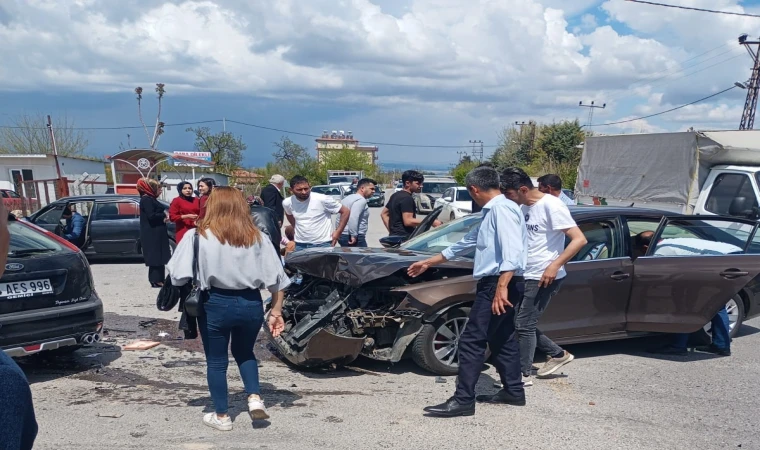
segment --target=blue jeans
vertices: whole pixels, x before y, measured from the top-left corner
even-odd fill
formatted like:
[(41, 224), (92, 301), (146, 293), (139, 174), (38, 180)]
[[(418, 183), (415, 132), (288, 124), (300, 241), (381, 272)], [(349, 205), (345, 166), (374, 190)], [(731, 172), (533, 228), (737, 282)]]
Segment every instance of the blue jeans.
[(564, 350), (541, 332), (537, 327), (537, 323), (552, 298), (559, 290), (564, 279), (556, 280), (547, 287), (539, 287), (539, 280), (525, 280), (524, 285), (524, 291), (522, 297), (516, 305), (516, 317), (515, 322), (520, 348), (521, 368), (523, 376), (531, 376), (531, 367), (534, 360), (536, 348), (547, 355), (553, 357), (558, 357), (564, 355)]
[(208, 301), (203, 305), (203, 313), (197, 318), (207, 361), (207, 379), (216, 414), (226, 414), (228, 410), (228, 387), (227, 382), (228, 346), (238, 366), (247, 395), (260, 394), (258, 366), (253, 350), (256, 338), (264, 320), (263, 305), (260, 291), (251, 289), (241, 290), (225, 290), (211, 287)]
[(364, 235), (360, 235), (356, 237), (356, 243), (352, 244), (349, 244), (349, 235), (342, 234), (339, 240), (340, 247), (350, 247), (367, 248), (368, 246), (366, 241), (366, 237)]
[[(712, 344), (717, 348), (726, 350), (730, 349), (730, 323), (727, 310), (724, 306), (711, 320), (712, 334)], [(689, 337), (689, 334), (682, 333), (676, 335), (672, 346), (686, 351)]]
[(296, 246), (295, 251), (306, 250), (304, 249), (313, 248), (322, 248), (329, 247), (331, 246), (331, 242), (327, 241), (329, 242), (318, 243), (314, 244), (315, 243), (300, 243), (296, 242)]

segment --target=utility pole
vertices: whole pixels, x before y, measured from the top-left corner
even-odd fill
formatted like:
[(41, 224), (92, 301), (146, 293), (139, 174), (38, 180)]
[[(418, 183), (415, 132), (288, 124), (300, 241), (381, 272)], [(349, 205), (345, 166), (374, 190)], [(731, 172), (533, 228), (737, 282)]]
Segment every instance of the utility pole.
[[(482, 161), (483, 155), (483, 141), (481, 140), (469, 140), (469, 141), (473, 146), (471, 153), (473, 159), (478, 161)], [(479, 144), (479, 147), (476, 147), (476, 144)]]
[(58, 189), (57, 196), (60, 198), (65, 191), (62, 184), (63, 182), (61, 174), (58, 160), (57, 145), (55, 139), (54, 131), (52, 123), (51, 116), (47, 114), (47, 127), (49, 131), (56, 169), (57, 173), (58, 181)]
[(519, 140), (518, 146), (522, 146), (522, 135), (523, 137), (522, 127), (527, 125), (531, 127), (529, 136), (530, 140), (529, 155), (532, 155), (534, 145), (536, 130), (536, 124), (533, 120), (530, 120), (526, 123), (525, 121), (521, 122), (515, 121), (516, 126), (520, 127)]
[(463, 155), (467, 155), (467, 152), (462, 150), (458, 151), (457, 150), (458, 158), (458, 162), (461, 163), (463, 159)]
[[(753, 60), (753, 65), (752, 74), (747, 87), (747, 95), (739, 129), (742, 130), (751, 130), (753, 129), (758, 99), (758, 90), (760, 86), (760, 41), (747, 41), (748, 34), (744, 34), (739, 37), (739, 44), (744, 46)], [(752, 48), (753, 45), (757, 45), (757, 50)]]
[(589, 112), (588, 116), (587, 127), (591, 127), (592, 126), (594, 110), (598, 108), (604, 109), (606, 107), (606, 103), (605, 103), (601, 106), (595, 105), (595, 102), (593, 101), (592, 100), (590, 104), (584, 105), (582, 101), (580, 101), (578, 106), (589, 108)]

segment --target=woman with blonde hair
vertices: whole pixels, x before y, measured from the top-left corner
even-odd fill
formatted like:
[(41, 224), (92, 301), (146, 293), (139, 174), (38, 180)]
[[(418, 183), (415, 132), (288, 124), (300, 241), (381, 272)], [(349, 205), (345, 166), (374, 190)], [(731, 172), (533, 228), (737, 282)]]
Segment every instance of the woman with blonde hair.
[(161, 187), (157, 180), (146, 178), (142, 178), (137, 181), (136, 187), (140, 196), (140, 244), (145, 264), (148, 268), (148, 277), (152, 287), (158, 288), (162, 286), (165, 279), (165, 265), (169, 260), (171, 256), (168, 232), (166, 222), (169, 221), (165, 206), (157, 200), (161, 192)]
[(278, 336), (284, 328), (282, 313), (283, 291), (290, 283), (274, 248), (255, 226), (245, 199), (234, 187), (216, 187), (209, 196), (205, 217), (199, 221), (197, 228), (188, 230), (168, 265), (172, 284), (179, 286), (191, 281), (193, 273), (194, 240), (198, 238), (198, 286), (209, 294), (198, 320), (207, 362), (207, 378), (215, 412), (206, 414), (203, 420), (206, 425), (221, 431), (230, 431), (233, 425), (228, 412), (227, 368), (228, 364), (228, 345), (238, 366), (248, 397), (248, 408), (251, 420), (269, 418), (260, 394), (258, 366), (253, 350), (257, 335), (264, 322), (263, 304), (259, 289), (268, 289), (272, 296), (272, 309), (267, 320), (269, 328), (274, 336)]

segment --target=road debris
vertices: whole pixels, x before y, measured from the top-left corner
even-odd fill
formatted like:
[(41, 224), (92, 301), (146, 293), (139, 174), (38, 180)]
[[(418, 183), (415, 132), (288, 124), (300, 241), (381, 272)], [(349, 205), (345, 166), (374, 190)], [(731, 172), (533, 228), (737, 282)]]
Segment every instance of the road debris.
[(130, 343), (124, 346), (122, 350), (129, 351), (138, 351), (147, 350), (155, 347), (161, 344), (160, 342), (144, 340), (139, 340)]
[(112, 418), (117, 419), (122, 417), (124, 415), (120, 413), (109, 414), (99, 413), (98, 412), (97, 417), (104, 418)]

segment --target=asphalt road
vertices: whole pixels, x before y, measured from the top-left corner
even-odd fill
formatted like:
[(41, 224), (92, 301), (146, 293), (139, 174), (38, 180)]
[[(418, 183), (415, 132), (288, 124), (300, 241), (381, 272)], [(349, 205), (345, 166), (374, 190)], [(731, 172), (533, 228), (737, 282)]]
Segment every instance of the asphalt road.
[[(422, 416), (422, 407), (445, 400), (454, 390), (454, 376), (441, 383), (409, 362), (393, 365), (360, 359), (346, 369), (302, 372), (291, 369), (269, 353), (264, 340), (257, 343), (263, 394), (272, 420), (252, 424), (245, 413), (245, 396), (234, 362), (230, 367), (231, 413), (235, 423), (233, 432), (222, 433), (203, 426), (201, 418), (211, 407), (205, 376), (205, 364), (199, 341), (182, 341), (176, 326), (177, 312), (161, 313), (154, 307), (156, 291), (148, 286), (147, 268), (140, 264), (94, 263), (92, 267), (97, 289), (106, 306), (106, 342), (80, 350), (68, 357), (31, 357), (20, 361), (31, 383), (40, 430), (36, 449), (219, 449), (238, 448), (339, 449), (376, 448), (395, 449), (524, 448), (547, 449), (685, 449), (760, 448), (757, 377), (760, 372), (760, 320), (749, 321), (733, 345), (733, 355), (725, 359), (697, 353), (684, 357), (655, 357), (643, 351), (652, 342), (642, 339), (570, 346), (577, 359), (565, 368), (562, 375), (527, 388), (528, 406), (520, 407), (479, 406), (474, 417), (443, 419)], [(146, 352), (121, 351), (121, 347), (136, 338), (157, 338), (162, 344)], [(489, 365), (480, 377), (479, 392), (494, 392), (495, 370)], [(370, 244), (383, 236), (378, 207), (372, 210)]]

